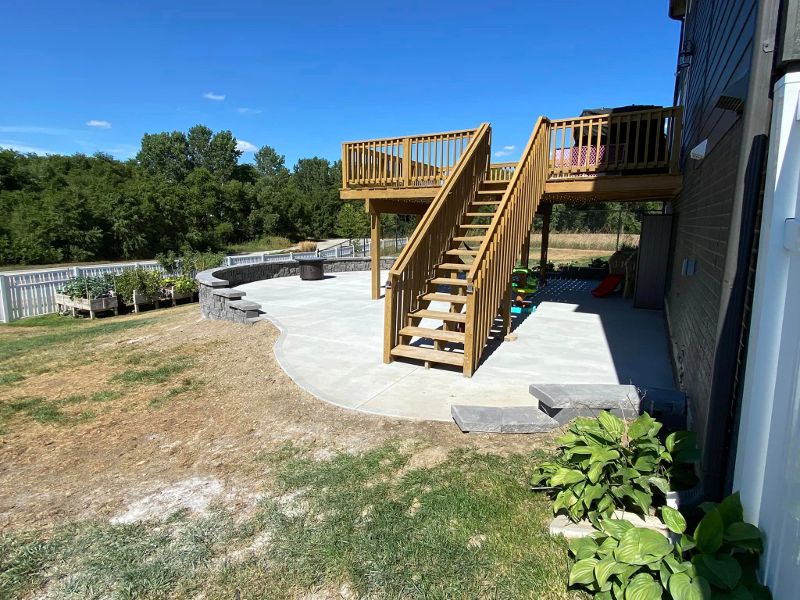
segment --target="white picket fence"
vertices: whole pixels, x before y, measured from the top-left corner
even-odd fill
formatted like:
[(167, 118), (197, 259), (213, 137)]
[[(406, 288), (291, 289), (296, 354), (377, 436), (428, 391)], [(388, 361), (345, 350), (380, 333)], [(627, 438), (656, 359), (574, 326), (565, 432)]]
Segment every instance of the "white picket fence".
[[(27, 317), (52, 313), (56, 312), (55, 293), (59, 286), (78, 276), (97, 276), (110, 273), (119, 274), (124, 270), (138, 267), (155, 270), (162, 270), (157, 261), (138, 261), (133, 262), (8, 272), (0, 273), (0, 322), (6, 323)], [(346, 243), (320, 251), (292, 253), (255, 253), (226, 256), (224, 264), (229, 266), (267, 262), (286, 262), (298, 259), (315, 257), (332, 258), (348, 257), (368, 255), (370, 251), (369, 240), (357, 247)], [(407, 238), (382, 240), (382, 247), (386, 249), (399, 248), (407, 244)]]

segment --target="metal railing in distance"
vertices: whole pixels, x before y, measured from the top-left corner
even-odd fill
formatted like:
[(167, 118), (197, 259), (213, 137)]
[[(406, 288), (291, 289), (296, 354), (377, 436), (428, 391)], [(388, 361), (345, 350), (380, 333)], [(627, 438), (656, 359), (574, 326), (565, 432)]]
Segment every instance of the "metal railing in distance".
[(479, 363), (502, 303), (508, 300), (511, 274), (543, 192), (548, 172), (549, 121), (544, 118), (539, 118), (511, 180), (493, 217), (490, 226), (467, 275), (467, 314), (464, 351), (464, 375), (471, 376)]
[(349, 142), (342, 143), (342, 189), (366, 187), (402, 188), (407, 187), (430, 187), (442, 185), (459, 160), (475, 134), (475, 129), (422, 135)]
[(400, 329), (405, 325), (407, 315), (419, 306), (419, 296), (424, 289), (428, 279), (434, 276), (435, 267), (458, 230), (468, 206), (476, 199), (478, 190), (488, 168), (491, 151), (491, 127), (485, 122), (477, 130), (463, 156), (434, 199), (412, 234), (407, 245), (400, 254), (389, 272), (385, 295), (384, 362), (391, 362), (391, 351), (397, 344)]
[(681, 107), (667, 107), (640, 111), (604, 114), (551, 121), (549, 147), (549, 177), (554, 179), (576, 177), (606, 173), (616, 174), (635, 173), (678, 173), (679, 165)]
[(506, 162), (504, 163), (491, 163), (486, 176), (485, 181), (489, 183), (510, 181), (516, 168), (517, 164), (516, 162)]

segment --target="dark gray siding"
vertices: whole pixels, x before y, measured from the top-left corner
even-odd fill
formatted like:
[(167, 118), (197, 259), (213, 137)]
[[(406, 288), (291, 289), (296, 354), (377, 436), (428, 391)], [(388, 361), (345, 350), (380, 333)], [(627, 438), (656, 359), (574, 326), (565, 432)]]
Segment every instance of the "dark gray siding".
[[(748, 78), (752, 55), (758, 2), (754, 0), (693, 0), (689, 5), (684, 28), (684, 42), (691, 40), (693, 51), (690, 65), (682, 74), (680, 102), (684, 108), (682, 145), (683, 165), (683, 189), (672, 205), (675, 216), (671, 273), (666, 300), (676, 369), (681, 387), (687, 392), (694, 428), (698, 433), (702, 449), (708, 422), (708, 410), (716, 348), (723, 275), (742, 135), (741, 117), (737, 113), (715, 107), (720, 96), (729, 85), (743, 77)], [(689, 151), (704, 139), (708, 139), (708, 151), (703, 161), (689, 160)], [(697, 269), (693, 276), (683, 276), (681, 272), (684, 259), (696, 260)]]

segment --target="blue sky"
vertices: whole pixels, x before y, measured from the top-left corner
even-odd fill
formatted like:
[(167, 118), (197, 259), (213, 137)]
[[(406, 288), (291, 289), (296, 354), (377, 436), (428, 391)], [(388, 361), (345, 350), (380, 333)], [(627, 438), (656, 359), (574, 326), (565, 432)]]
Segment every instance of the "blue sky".
[(494, 150), (513, 146), (504, 160), (517, 158), (539, 114), (560, 118), (576, 115), (584, 108), (630, 104), (671, 104), (679, 24), (667, 17), (667, 0), (545, 1), (314, 2), (137, 0), (128, 2), (47, 0), (31, 2), (5, 2), (0, 10), (0, 146), (26, 151), (67, 153), (104, 151), (123, 159), (135, 156), (142, 133), (186, 129), (201, 122), (215, 130), (228, 129), (248, 147), (273, 146), (292, 164), (300, 157), (340, 158), (342, 141), (470, 128), (484, 121), (492, 122)]

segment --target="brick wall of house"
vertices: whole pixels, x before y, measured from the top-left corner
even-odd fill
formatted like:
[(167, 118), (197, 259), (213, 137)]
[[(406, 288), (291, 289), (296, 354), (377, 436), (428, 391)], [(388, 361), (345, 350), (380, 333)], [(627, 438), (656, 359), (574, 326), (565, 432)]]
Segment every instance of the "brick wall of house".
[[(666, 298), (667, 312), (676, 371), (681, 388), (687, 393), (691, 422), (699, 437), (702, 446), (706, 427), (714, 361), (716, 333), (719, 315), (720, 297), (740, 145), (742, 136), (742, 125), (740, 121), (732, 127), (711, 147), (702, 161), (686, 160), (683, 171), (684, 178), (682, 191), (673, 203), (674, 221), (674, 253)], [(696, 273), (692, 276), (682, 276), (683, 259), (696, 260)]]

